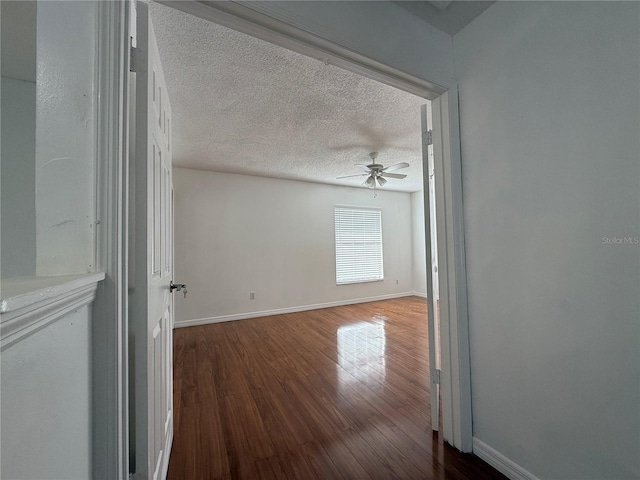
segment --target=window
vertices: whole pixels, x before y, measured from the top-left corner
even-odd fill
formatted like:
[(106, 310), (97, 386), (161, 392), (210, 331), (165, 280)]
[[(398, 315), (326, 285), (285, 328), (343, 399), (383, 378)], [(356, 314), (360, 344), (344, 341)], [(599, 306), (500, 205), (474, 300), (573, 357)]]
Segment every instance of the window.
[(335, 206), (336, 274), (336, 284), (342, 284), (375, 281), (383, 280), (383, 262), (381, 216), (381, 210), (355, 207), (339, 207)]

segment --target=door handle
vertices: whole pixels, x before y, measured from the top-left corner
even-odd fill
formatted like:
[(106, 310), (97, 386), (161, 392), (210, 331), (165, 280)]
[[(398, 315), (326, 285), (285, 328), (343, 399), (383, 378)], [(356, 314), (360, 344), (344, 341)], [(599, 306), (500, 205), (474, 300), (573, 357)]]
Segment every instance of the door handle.
[(174, 284), (172, 280), (170, 283), (170, 292), (171, 292), (175, 291), (173, 290), (182, 291), (184, 295), (184, 298), (186, 298), (187, 292), (187, 288), (186, 284), (179, 284), (181, 283)]

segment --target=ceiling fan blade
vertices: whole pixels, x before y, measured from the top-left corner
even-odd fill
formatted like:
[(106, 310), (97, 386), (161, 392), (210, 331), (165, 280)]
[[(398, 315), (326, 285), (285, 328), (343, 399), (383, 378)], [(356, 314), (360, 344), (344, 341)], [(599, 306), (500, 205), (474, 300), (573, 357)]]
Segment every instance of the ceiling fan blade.
[(351, 175), (337, 177), (336, 179), (340, 179), (356, 177), (360, 177), (365, 176), (370, 174), (367, 173), (363, 173), (359, 174)]
[(368, 172), (371, 169), (367, 166), (369, 165), (359, 164), (354, 164), (357, 166), (361, 167)]
[(394, 171), (409, 167), (411, 165), (410, 164), (406, 162), (402, 162), (388, 167), (386, 167), (381, 171), (385, 172), (390, 171)]
[(386, 177), (391, 178), (403, 179), (407, 177), (407, 175), (405, 174), (400, 174), (385, 172), (384, 171), (381, 175)]
[(388, 181), (384, 178), (380, 176), (378, 176), (377, 179), (378, 182), (381, 187), (384, 186), (387, 182)]

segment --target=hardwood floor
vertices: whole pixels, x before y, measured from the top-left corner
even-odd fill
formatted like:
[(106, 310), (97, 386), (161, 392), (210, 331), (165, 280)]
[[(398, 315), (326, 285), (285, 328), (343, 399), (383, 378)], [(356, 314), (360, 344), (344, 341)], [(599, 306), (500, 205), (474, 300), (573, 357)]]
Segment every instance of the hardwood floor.
[(417, 297), (406, 298), (181, 329), (174, 331), (174, 417), (175, 433), (169, 468), (168, 479), (466, 479), (473, 480), (506, 478), (474, 456), (460, 454), (431, 432), (430, 419), (428, 344), (425, 300)]

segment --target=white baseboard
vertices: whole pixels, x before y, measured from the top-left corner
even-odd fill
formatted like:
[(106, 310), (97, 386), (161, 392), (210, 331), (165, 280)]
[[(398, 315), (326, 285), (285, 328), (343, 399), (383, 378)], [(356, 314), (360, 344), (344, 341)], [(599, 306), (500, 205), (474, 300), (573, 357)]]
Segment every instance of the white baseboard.
[(422, 292), (415, 292), (415, 291), (411, 293), (413, 294), (411, 295), (420, 297), (424, 298), (427, 298), (427, 294)]
[(539, 480), (538, 478), (482, 441), (474, 437), (473, 440), (473, 453), (500, 472), (512, 480)]
[(275, 315), (313, 310), (354, 304), (370, 302), (416, 295), (416, 292), (403, 292), (400, 293), (353, 299), (328, 302), (317, 304), (289, 307), (278, 309), (260, 311), (218, 316), (214, 317), (196, 319), (179, 321), (174, 321), (174, 328), (186, 327), (224, 322)]

